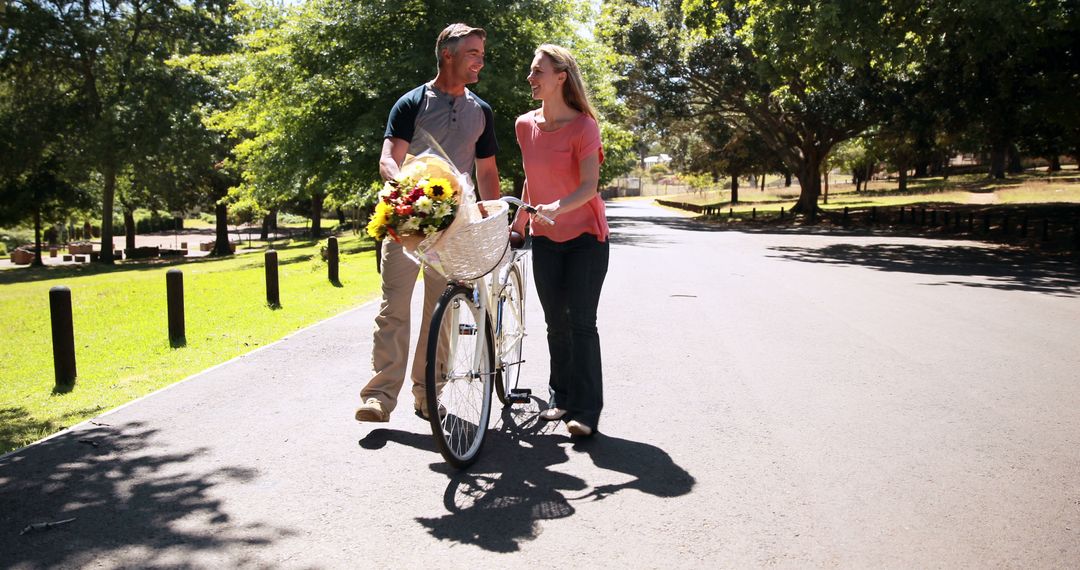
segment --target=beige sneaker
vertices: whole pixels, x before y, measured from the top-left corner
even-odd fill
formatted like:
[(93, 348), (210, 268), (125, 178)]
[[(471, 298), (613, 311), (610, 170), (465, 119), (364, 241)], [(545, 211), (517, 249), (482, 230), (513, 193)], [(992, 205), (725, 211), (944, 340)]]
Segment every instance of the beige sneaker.
[(388, 422), (389, 418), (389, 414), (385, 412), (382, 403), (376, 398), (371, 397), (358, 408), (355, 414), (355, 420), (362, 422)]

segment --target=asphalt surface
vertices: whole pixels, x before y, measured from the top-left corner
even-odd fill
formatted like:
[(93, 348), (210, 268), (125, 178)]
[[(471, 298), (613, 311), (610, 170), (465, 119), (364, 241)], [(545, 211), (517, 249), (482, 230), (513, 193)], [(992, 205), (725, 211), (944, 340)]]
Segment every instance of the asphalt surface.
[[(599, 436), (572, 442), (563, 426), (536, 422), (536, 403), (502, 414), (477, 465), (463, 473), (447, 467), (435, 450), (427, 423), (412, 414), (408, 389), (388, 424), (358, 424), (351, 418), (370, 367), (371, 333), (376, 304), (370, 303), (0, 459), (0, 566), (11, 568), (95, 567), (283, 568), (585, 566), (589, 567), (1074, 568), (1080, 565), (1080, 267), (977, 244), (888, 236), (717, 230), (638, 200), (609, 204), (613, 229), (611, 265), (600, 308), (606, 406)], [(523, 384), (544, 392), (547, 368), (542, 316), (531, 288)], [(21, 533), (29, 524), (67, 520), (54, 528)]]

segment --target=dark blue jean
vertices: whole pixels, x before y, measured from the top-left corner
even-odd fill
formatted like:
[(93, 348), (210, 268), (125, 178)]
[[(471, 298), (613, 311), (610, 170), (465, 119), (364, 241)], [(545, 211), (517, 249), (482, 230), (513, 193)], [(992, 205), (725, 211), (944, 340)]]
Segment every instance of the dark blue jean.
[(598, 304), (609, 261), (609, 244), (590, 234), (584, 234), (567, 242), (557, 242), (541, 237), (535, 237), (532, 242), (534, 275), (538, 296), (544, 310), (550, 359), (550, 405), (568, 411), (564, 421), (576, 420), (596, 430), (603, 404), (601, 350), (596, 323)]

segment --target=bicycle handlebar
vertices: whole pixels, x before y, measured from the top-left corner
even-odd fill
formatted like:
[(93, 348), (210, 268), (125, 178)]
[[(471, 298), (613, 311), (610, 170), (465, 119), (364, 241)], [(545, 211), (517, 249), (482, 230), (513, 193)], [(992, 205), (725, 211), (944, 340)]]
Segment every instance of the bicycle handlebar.
[(548, 223), (554, 225), (555, 221), (537, 212), (539, 211), (533, 206), (513, 196), (504, 196), (499, 199), (510, 204), (512, 204), (522, 208), (527, 212), (536, 216)]

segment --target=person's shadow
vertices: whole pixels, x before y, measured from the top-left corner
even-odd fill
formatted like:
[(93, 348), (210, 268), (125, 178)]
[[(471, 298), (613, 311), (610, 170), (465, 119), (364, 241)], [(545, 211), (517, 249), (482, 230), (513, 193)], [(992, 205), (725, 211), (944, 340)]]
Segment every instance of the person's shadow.
[[(564, 435), (554, 433), (556, 423), (541, 422), (537, 416), (539, 409), (535, 403), (524, 408), (503, 409), (500, 424), (489, 433), (480, 460), (470, 470), (458, 471), (441, 462), (432, 465), (432, 469), (445, 473), (451, 479), (442, 499), (448, 514), (434, 518), (416, 518), (435, 538), (475, 545), (493, 552), (518, 551), (520, 542), (534, 539), (538, 533), (537, 521), (569, 517), (575, 513), (575, 503), (603, 499), (624, 489), (631, 489), (661, 497), (675, 497), (689, 493), (696, 482), (693, 477), (660, 448), (647, 444), (613, 437), (598, 433), (588, 440), (574, 440)], [(568, 460), (565, 443), (574, 442), (573, 449), (588, 454), (597, 467), (626, 474), (634, 479), (618, 485), (603, 485), (591, 489), (586, 480), (548, 468)], [(568, 498), (567, 491), (577, 494)]]

